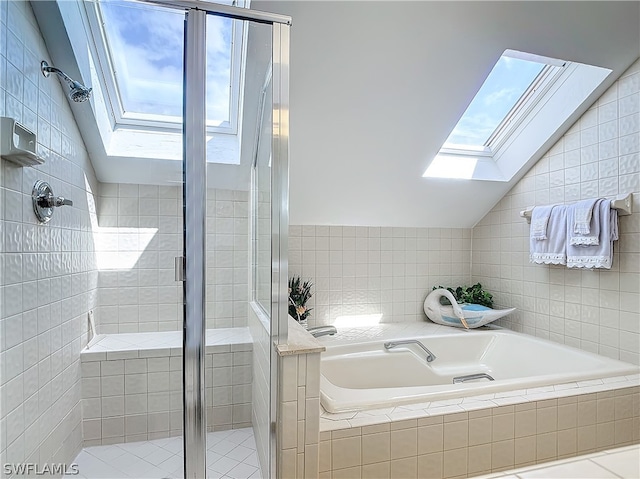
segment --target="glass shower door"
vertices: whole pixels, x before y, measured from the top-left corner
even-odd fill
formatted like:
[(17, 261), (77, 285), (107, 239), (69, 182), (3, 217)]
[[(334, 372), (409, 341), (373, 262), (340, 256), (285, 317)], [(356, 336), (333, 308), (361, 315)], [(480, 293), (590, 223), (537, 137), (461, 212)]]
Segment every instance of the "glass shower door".
[[(259, 53), (270, 59), (270, 26), (209, 14), (207, 18), (207, 122), (209, 130), (206, 145), (206, 180), (207, 186), (206, 231), (206, 333), (210, 344), (206, 352), (207, 467), (209, 476), (263, 476), (257, 450), (260, 439), (256, 434), (253, 398), (254, 358), (253, 342), (248, 327), (249, 273), (249, 200), (251, 159), (255, 126), (256, 101), (259, 90), (255, 85), (254, 72), (262, 59), (254, 49), (254, 28), (260, 29), (269, 42)], [(220, 39), (229, 40), (233, 46), (229, 51), (220, 49)]]
[[(101, 369), (113, 371), (96, 386), (103, 397), (96, 399), (94, 390), (87, 388), (86, 408), (83, 412), (85, 445), (101, 432), (102, 445), (115, 444), (125, 453), (107, 465), (139, 477), (147, 477), (164, 472), (160, 477), (179, 476), (184, 469), (183, 426), (183, 360), (178, 355), (182, 342), (185, 308), (184, 285), (176, 281), (175, 258), (184, 256), (184, 144), (192, 127), (183, 125), (184, 96), (183, 90), (186, 43), (186, 11), (167, 5), (151, 5), (139, 2), (109, 0), (83, 3), (95, 32), (104, 31), (107, 48), (100, 60), (103, 64), (112, 66), (122, 108), (118, 122), (129, 125), (117, 128), (114, 137), (126, 138), (121, 147), (121, 156), (144, 154), (139, 166), (135, 159), (115, 163), (123, 171), (142, 170), (144, 175), (135, 178), (136, 184), (102, 185), (103, 197), (98, 206), (98, 262), (101, 302), (99, 332), (110, 334), (116, 344), (121, 338), (136, 343), (138, 356), (114, 362), (105, 361)], [(81, 463), (80, 474), (90, 477), (120, 477), (110, 470), (85, 470)], [(155, 453), (132, 463), (135, 452), (144, 448)], [(136, 249), (140, 258), (128, 268), (122, 267)], [(137, 333), (128, 338), (116, 333)], [(84, 382), (93, 385), (93, 377)], [(99, 410), (101, 419), (94, 419)]]
[[(287, 118), (273, 102), (287, 94), (272, 94), (271, 69), (279, 79), (283, 78), (282, 58), (288, 59), (288, 26), (273, 23), (273, 19), (287, 23), (286, 17), (209, 4), (210, 11), (190, 10), (187, 14), (185, 70), (185, 273), (184, 389), (185, 477), (223, 476), (240, 477), (275, 477), (275, 441), (271, 425), (275, 420), (275, 369), (273, 342), (279, 339), (278, 333), (287, 333), (280, 326), (286, 319), (286, 265), (280, 266), (286, 248), (287, 208), (287, 184), (288, 122), (273, 124), (272, 118)], [(266, 168), (262, 183), (276, 184), (275, 193), (262, 196), (262, 210), (270, 213), (262, 221), (261, 257), (266, 269), (262, 271), (260, 294), (265, 307), (256, 315), (251, 233), (257, 211), (253, 209), (252, 179), (257, 161)], [(287, 82), (278, 92), (289, 89)], [(191, 48), (192, 42), (204, 46)]]

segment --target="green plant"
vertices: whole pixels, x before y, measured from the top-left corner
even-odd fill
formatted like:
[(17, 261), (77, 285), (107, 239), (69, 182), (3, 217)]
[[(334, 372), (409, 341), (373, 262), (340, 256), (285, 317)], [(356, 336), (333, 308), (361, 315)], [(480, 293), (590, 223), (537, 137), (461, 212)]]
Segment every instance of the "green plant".
[[(458, 286), (455, 290), (452, 287), (434, 286), (432, 290), (439, 289), (447, 289), (454, 297), (458, 303), (462, 303), (477, 304), (491, 308), (493, 307), (493, 299), (492, 294), (483, 290), (481, 284), (478, 283), (469, 287)], [(440, 300), (442, 304), (450, 304), (449, 300), (443, 296)]]
[(291, 316), (298, 321), (305, 320), (311, 312), (312, 308), (307, 308), (306, 304), (313, 294), (311, 291), (312, 284), (310, 280), (302, 282), (299, 276), (295, 277), (289, 278), (288, 285), (289, 300), (288, 311)]

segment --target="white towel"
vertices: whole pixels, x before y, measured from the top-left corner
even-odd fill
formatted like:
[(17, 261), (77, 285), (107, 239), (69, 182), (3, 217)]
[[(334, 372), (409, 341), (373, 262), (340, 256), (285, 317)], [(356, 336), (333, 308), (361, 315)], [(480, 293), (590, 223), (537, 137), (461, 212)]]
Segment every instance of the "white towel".
[(533, 208), (531, 216), (530, 238), (533, 240), (547, 240), (547, 228), (550, 215), (552, 210), (555, 205), (547, 205), (545, 206), (537, 206)]
[[(575, 204), (575, 214), (572, 222), (573, 224), (573, 228), (572, 233), (578, 233), (576, 234), (586, 235), (590, 233), (590, 225), (595, 205), (599, 199), (593, 199), (583, 200)], [(571, 233), (570, 237), (574, 235)]]
[[(569, 206), (568, 208), (573, 210), (573, 217), (576, 218), (585, 213), (585, 203), (593, 203), (592, 212), (589, 216), (589, 224), (586, 233), (577, 232), (577, 226), (580, 222), (575, 219), (573, 223), (574, 225), (573, 232), (569, 231), (569, 244), (574, 245), (590, 246), (599, 244), (600, 228), (600, 223), (602, 219), (600, 214), (598, 214), (600, 203), (602, 199), (599, 198), (594, 200), (585, 200)], [(572, 213), (568, 213), (569, 218)]]
[[(594, 209), (593, 215), (599, 215), (600, 219), (600, 227), (599, 244), (587, 246), (581, 245), (579, 246), (567, 244), (567, 267), (572, 268), (597, 268), (610, 269), (613, 261), (613, 242), (618, 239), (618, 221), (617, 210), (611, 210), (611, 201), (606, 199), (598, 202), (598, 207)], [(571, 232), (574, 219), (575, 210), (571, 208), (567, 208), (567, 230)]]
[(567, 212), (567, 208), (563, 205), (557, 205), (552, 208), (547, 227), (547, 240), (538, 240), (530, 237), (530, 262), (540, 264), (566, 264)]
[(610, 220), (611, 226), (610, 241), (617, 241), (619, 238), (619, 231), (618, 214), (618, 210), (611, 208), (610, 211)]

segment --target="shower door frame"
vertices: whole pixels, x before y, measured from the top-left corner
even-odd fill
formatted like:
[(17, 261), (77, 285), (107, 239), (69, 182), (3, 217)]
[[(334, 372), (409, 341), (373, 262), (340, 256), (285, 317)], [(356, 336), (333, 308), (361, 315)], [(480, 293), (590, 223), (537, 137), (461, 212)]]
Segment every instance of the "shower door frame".
[[(202, 479), (206, 477), (205, 362), (206, 209), (206, 15), (211, 14), (233, 19), (272, 25), (273, 92), (272, 201), (271, 229), (272, 233), (272, 295), (270, 329), (272, 345), (279, 344), (287, 340), (288, 256), (288, 165), (289, 143), (289, 45), (291, 18), (287, 16), (213, 3), (206, 0), (136, 0), (141, 2), (185, 11), (184, 109), (183, 130), (184, 260), (183, 400), (184, 479)], [(270, 397), (271, 402), (270, 423), (275, 425), (277, 406), (277, 366), (275, 362), (275, 347), (272, 346)], [(273, 478), (276, 474), (276, 454), (275, 427), (271, 427), (269, 472)]]

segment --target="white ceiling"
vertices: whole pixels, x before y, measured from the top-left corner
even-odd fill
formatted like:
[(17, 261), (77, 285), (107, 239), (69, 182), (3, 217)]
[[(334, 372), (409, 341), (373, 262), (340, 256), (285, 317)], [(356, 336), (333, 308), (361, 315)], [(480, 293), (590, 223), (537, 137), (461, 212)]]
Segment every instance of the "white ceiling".
[[(470, 227), (480, 220), (617, 77), (640, 56), (640, 2), (480, 2), (401, 2), (252, 1), (252, 8), (287, 14), (294, 18), (291, 34), (290, 119), (290, 224), (346, 224), (350, 225)], [(421, 178), (424, 171), (504, 50), (508, 48), (613, 69), (613, 73), (585, 104), (528, 162), (526, 167), (509, 183)]]

